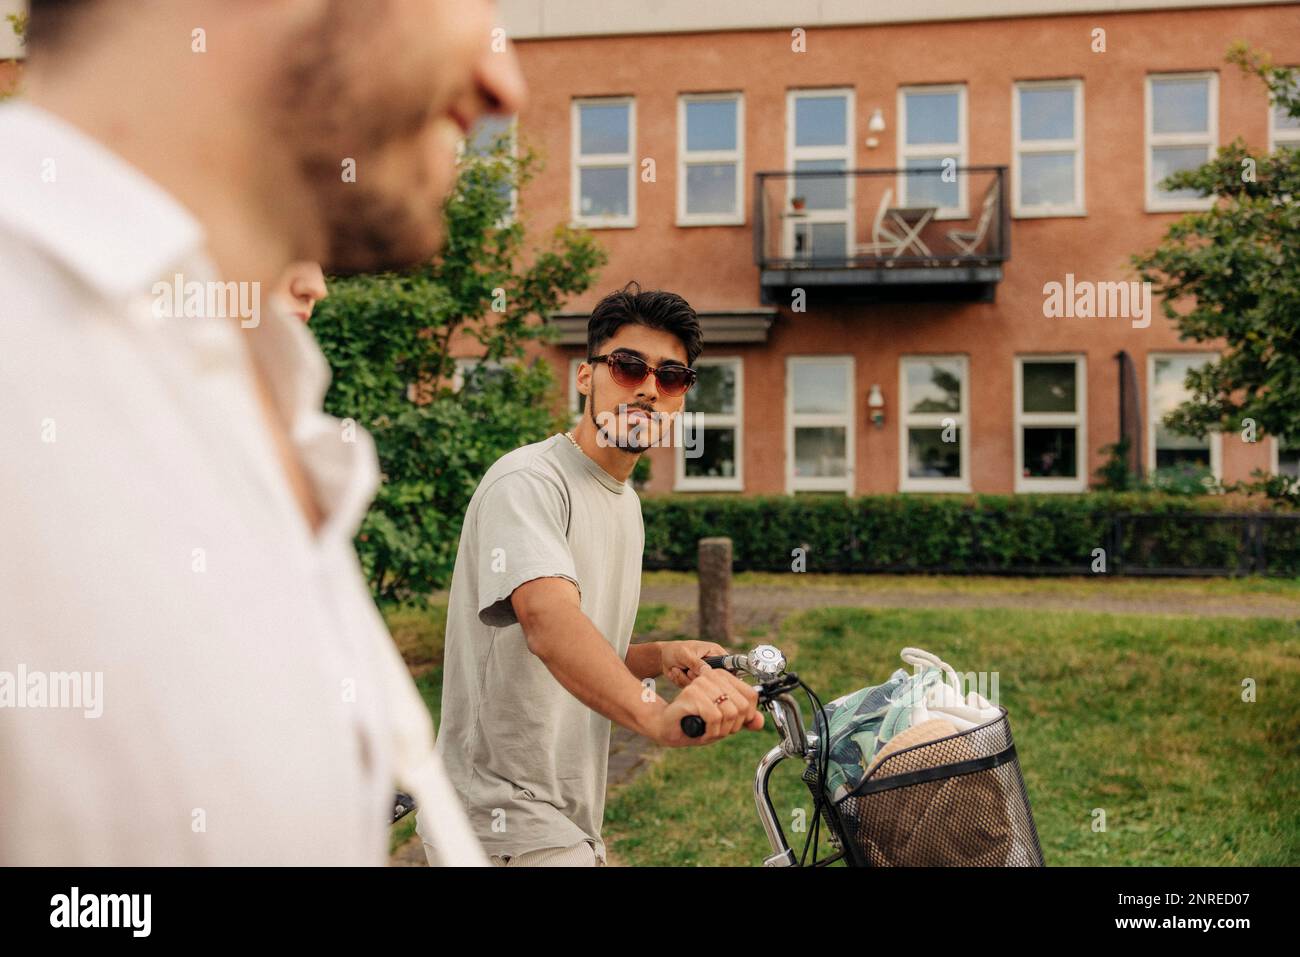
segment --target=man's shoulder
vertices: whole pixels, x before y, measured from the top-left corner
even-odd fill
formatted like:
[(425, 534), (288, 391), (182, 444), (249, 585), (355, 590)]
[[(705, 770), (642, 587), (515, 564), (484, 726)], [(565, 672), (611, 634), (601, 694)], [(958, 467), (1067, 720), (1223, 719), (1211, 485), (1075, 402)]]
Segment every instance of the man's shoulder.
[(506, 483), (501, 487), (512, 487), (525, 482), (539, 483), (544, 486), (553, 485), (558, 490), (564, 489), (559, 466), (553, 454), (556, 442), (563, 437), (556, 434), (545, 439), (513, 450), (498, 458), (483, 476), (476, 491), (475, 499), (481, 499), (487, 492), (500, 483)]

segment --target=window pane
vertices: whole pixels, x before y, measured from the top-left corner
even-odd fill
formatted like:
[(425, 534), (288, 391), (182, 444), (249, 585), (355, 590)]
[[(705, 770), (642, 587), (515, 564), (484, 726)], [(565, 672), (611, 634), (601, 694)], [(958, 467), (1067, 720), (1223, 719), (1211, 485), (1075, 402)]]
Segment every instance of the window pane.
[(457, 368), (460, 379), (460, 390), (470, 395), (482, 393), (507, 376), (507, 372), (499, 361), (488, 361), (477, 359), (457, 359)]
[[(933, 170), (929, 172), (907, 173), (907, 184), (906, 201), (909, 206), (957, 207), (959, 203), (960, 195), (955, 171), (956, 157), (936, 158), (908, 159), (905, 165), (908, 170)], [(946, 160), (951, 161), (948, 168), (954, 170), (951, 183), (944, 181), (942, 167)]]
[(1278, 452), (1278, 474), (1294, 478), (1300, 478), (1300, 448), (1290, 449), (1280, 445)]
[(736, 210), (736, 164), (691, 164), (686, 167), (686, 212), (693, 214), (734, 214)]
[(843, 222), (818, 222), (796, 221), (794, 229), (794, 244), (793, 257), (802, 260), (844, 260), (848, 258), (847, 233), (847, 224)]
[(1074, 139), (1074, 90), (1066, 89), (1019, 89), (1020, 135), (1022, 140)]
[(1206, 359), (1200, 356), (1174, 356), (1155, 359), (1153, 363), (1153, 374), (1154, 378), (1151, 401), (1153, 410), (1160, 415), (1166, 414), (1184, 401), (1190, 395), (1185, 383), (1188, 372), (1199, 367), (1205, 363)]
[(629, 209), (628, 202), (628, 171), (626, 167), (602, 167), (598, 168), (585, 168), (580, 171), (581, 194), (580, 205), (581, 214), (585, 216), (627, 215)]
[(815, 260), (844, 259), (848, 257), (846, 223), (812, 223), (811, 228), (811, 258)]
[(842, 427), (795, 428), (794, 442), (795, 452), (795, 475), (799, 477), (844, 477), (846, 473), (846, 430)]
[(1168, 446), (1158, 443), (1156, 453), (1156, 470), (1174, 469), (1183, 471), (1189, 467), (1193, 470), (1210, 470), (1210, 455), (1208, 446)]
[(1273, 113), (1273, 125), (1275, 130), (1300, 130), (1300, 116), (1291, 116), (1283, 105), (1275, 105)]
[(1025, 153), (1020, 155), (1020, 203), (1026, 206), (1048, 205), (1053, 206), (1069, 206), (1075, 202), (1074, 175), (1075, 154), (1071, 152), (1058, 153)]
[(1026, 362), (1022, 364), (1023, 378), (1022, 400), (1024, 412), (1061, 412), (1076, 413), (1076, 371), (1074, 362)]
[(912, 478), (960, 478), (960, 430), (955, 428), (950, 431), (951, 442), (943, 442), (944, 429), (936, 428), (908, 428), (908, 475)]
[(466, 143), (466, 152), (473, 155), (488, 155), (496, 141), (508, 135), (512, 117), (495, 114), (487, 114), (480, 118), (472, 129)]
[(697, 458), (687, 457), (683, 458), (685, 475), (689, 477), (712, 477), (731, 478), (735, 476), (735, 428), (726, 428), (709, 427), (703, 431), (702, 454)]
[(957, 143), (959, 139), (959, 95), (955, 92), (940, 93), (905, 93), (906, 127), (906, 141), (908, 145), (945, 144)]
[(582, 154), (625, 153), (629, 151), (629, 124), (630, 108), (628, 104), (613, 104), (609, 105), (584, 105), (580, 107), (580, 150)]
[(953, 360), (920, 361), (907, 362), (906, 370), (908, 412), (924, 413), (961, 412), (961, 368), (959, 363)]
[(704, 101), (688, 101), (685, 106), (686, 116), (686, 147), (687, 151), (702, 150), (736, 150), (737, 104), (736, 100), (708, 100)]
[(1153, 80), (1151, 86), (1152, 114), (1152, 130), (1156, 133), (1176, 133), (1183, 132), (1206, 133), (1209, 127), (1209, 83), (1203, 79), (1186, 80), (1168, 79), (1164, 80)]
[[(845, 209), (847, 205), (847, 177), (842, 175), (804, 176), (795, 175), (793, 183), (793, 196), (803, 196), (806, 201), (806, 208), (810, 210), (838, 210)], [(795, 163), (795, 173), (810, 171), (845, 171), (844, 160), (802, 160)]]
[[(1204, 164), (1208, 158), (1209, 154), (1206, 147), (1162, 147), (1153, 149), (1151, 166), (1154, 184), (1158, 184), (1167, 176), (1178, 171), (1195, 169)], [(1164, 190), (1157, 186), (1160, 196), (1174, 198), (1199, 198), (1199, 193), (1193, 189)]]
[(842, 414), (848, 410), (848, 369), (846, 365), (825, 363), (794, 363), (791, 368), (793, 399), (793, 412), (798, 413), (821, 413)]
[(1034, 428), (1023, 429), (1023, 476), (1028, 477), (1060, 477), (1077, 478), (1076, 455), (1076, 429), (1068, 427), (1062, 428)]
[(724, 414), (735, 414), (736, 365), (705, 364), (696, 369), (698, 375), (696, 383), (688, 393), (685, 408), (693, 412)]
[(844, 96), (802, 96), (795, 99), (795, 146), (822, 146), (845, 145), (847, 141), (847, 102)]
[(1209, 436), (1202, 438), (1174, 433), (1162, 424), (1163, 417), (1187, 399), (1190, 394), (1184, 383), (1188, 371), (1204, 364), (1206, 360), (1202, 357), (1168, 357), (1155, 360), (1153, 364), (1153, 379), (1151, 401), (1152, 414), (1156, 421), (1155, 440), (1158, 467), (1189, 464), (1209, 466)]
[(1165, 450), (1199, 450), (1203, 455), (1196, 456), (1197, 459), (1204, 457), (1204, 464), (1209, 465), (1209, 437), (1201, 438), (1176, 433), (1157, 423), (1156, 432), (1156, 445), (1158, 452)]

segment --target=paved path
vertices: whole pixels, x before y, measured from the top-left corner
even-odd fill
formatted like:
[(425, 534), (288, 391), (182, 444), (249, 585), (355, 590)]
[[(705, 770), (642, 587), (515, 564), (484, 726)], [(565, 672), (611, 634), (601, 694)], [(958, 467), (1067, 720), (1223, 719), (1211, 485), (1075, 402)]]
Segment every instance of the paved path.
[[(910, 609), (969, 609), (1000, 608), (1101, 613), (1167, 615), (1202, 617), (1271, 617), (1300, 620), (1300, 597), (1271, 594), (1216, 595), (1183, 590), (1165, 596), (1129, 595), (1090, 583), (1062, 594), (1023, 592), (926, 592), (909, 589), (835, 587), (826, 585), (775, 587), (768, 585), (733, 585), (734, 628), (742, 634), (747, 627), (773, 627), (789, 613), (819, 607), (901, 608)], [(658, 604), (689, 610), (680, 632), (693, 635), (697, 630), (697, 586), (693, 583), (648, 583), (642, 586), (641, 605)]]

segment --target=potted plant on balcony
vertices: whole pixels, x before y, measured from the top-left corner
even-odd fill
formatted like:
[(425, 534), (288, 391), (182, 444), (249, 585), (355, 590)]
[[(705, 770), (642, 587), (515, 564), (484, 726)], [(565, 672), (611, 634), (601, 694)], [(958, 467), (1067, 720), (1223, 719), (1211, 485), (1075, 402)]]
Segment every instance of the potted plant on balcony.
[(806, 198), (801, 195), (796, 195), (791, 198), (791, 203), (792, 209), (796, 212), (800, 212), (804, 211), (806, 203)]

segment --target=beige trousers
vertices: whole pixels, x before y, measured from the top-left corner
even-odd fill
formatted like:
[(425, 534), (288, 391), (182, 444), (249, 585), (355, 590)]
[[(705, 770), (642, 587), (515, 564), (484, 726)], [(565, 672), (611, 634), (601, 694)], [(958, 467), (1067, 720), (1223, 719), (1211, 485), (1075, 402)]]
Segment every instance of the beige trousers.
[(584, 867), (601, 866), (602, 862), (596, 857), (593, 845), (587, 841), (582, 841), (568, 847), (539, 849), (512, 856), (490, 856), (490, 862), (496, 866), (508, 866), (527, 867), (531, 866), (554, 867)]

